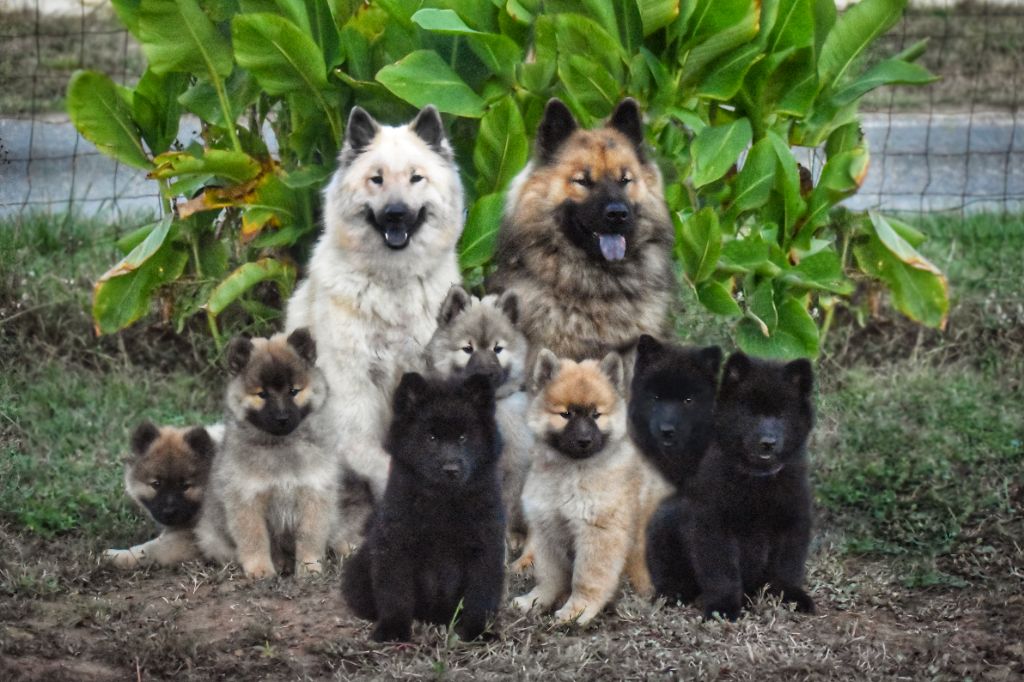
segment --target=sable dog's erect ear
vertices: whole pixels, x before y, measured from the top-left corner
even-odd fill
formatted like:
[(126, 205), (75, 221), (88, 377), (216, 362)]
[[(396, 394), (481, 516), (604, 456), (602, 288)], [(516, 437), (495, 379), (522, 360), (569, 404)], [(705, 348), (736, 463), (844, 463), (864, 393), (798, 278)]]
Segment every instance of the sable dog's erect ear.
[(540, 351), (536, 360), (533, 372), (533, 386), (534, 390), (539, 391), (545, 387), (555, 376), (558, 372), (560, 366), (560, 362), (556, 355), (551, 351), (545, 348)]
[(140, 456), (144, 454), (149, 447), (160, 435), (159, 430), (152, 422), (146, 420), (136, 427), (131, 437), (130, 442), (132, 452), (136, 455)]
[(642, 118), (637, 102), (631, 98), (625, 98), (617, 107), (609, 120), (608, 125), (626, 136), (633, 144), (638, 155), (642, 161), (644, 157), (643, 150), (644, 139)]
[(519, 318), (519, 302), (518, 295), (513, 291), (510, 290), (505, 292), (499, 297), (498, 304), (499, 308), (513, 325), (517, 325)]
[(550, 162), (560, 147), (579, 126), (568, 108), (560, 99), (552, 98), (547, 103), (543, 117), (538, 130), (536, 142), (536, 153), (540, 162), (545, 164)]
[(437, 109), (432, 105), (427, 105), (421, 110), (410, 124), (410, 128), (436, 152), (448, 158), (449, 151), (445, 145), (446, 138), (442, 119)]
[(184, 440), (191, 450), (201, 457), (207, 459), (211, 459), (215, 456), (216, 447), (212, 438), (205, 428), (201, 427), (194, 427), (184, 434)]
[(395, 413), (407, 413), (418, 407), (424, 400), (428, 387), (426, 379), (417, 372), (408, 372), (403, 375), (395, 393), (393, 406)]
[(607, 354), (601, 361), (599, 366), (601, 370), (608, 378), (617, 392), (623, 393), (624, 387), (624, 370), (622, 358), (618, 352), (612, 351)]
[(813, 369), (809, 360), (805, 359), (797, 359), (785, 365), (784, 370), (787, 380), (797, 386), (803, 395), (809, 395), (813, 387)]
[(298, 355), (310, 365), (314, 365), (316, 361), (317, 355), (316, 343), (307, 327), (302, 327), (294, 330), (287, 338), (287, 343), (295, 350)]
[(233, 375), (237, 375), (243, 371), (247, 365), (253, 349), (253, 343), (249, 338), (242, 336), (233, 339), (229, 344), (226, 351), (227, 364), (229, 372)]
[(448, 327), (460, 313), (469, 306), (471, 298), (468, 292), (460, 285), (455, 284), (451, 287), (442, 304), (437, 318), (438, 326), (443, 327)]
[(722, 350), (717, 346), (709, 346), (700, 350), (699, 357), (704, 370), (712, 377), (717, 378), (721, 363), (722, 357)]
[(358, 106), (354, 106), (351, 111), (346, 126), (344, 146), (354, 154), (359, 154), (368, 146), (376, 136), (380, 127), (374, 118), (365, 110)]

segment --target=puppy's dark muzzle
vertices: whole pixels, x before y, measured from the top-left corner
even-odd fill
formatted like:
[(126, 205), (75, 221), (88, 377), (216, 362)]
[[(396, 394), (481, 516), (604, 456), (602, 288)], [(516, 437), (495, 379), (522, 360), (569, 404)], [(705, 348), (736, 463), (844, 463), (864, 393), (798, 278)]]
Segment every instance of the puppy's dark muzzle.
[(472, 355), (466, 366), (465, 371), (466, 376), (472, 376), (477, 374), (485, 376), (490, 383), (492, 388), (496, 388), (503, 384), (507, 377), (507, 370), (501, 366), (496, 353), (491, 350), (475, 350)]

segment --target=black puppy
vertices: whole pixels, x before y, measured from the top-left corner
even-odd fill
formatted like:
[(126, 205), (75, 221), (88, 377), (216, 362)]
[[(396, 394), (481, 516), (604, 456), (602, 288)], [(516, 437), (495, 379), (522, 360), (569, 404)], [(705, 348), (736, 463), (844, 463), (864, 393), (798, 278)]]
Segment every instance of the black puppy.
[(683, 491), (686, 483), (696, 472), (700, 461), (710, 443), (713, 431), (713, 411), (722, 355), (718, 346), (695, 348), (662, 343), (645, 333), (638, 340), (628, 411), (630, 434), (644, 455), (677, 490)]
[(394, 417), (384, 446), (393, 458), (385, 493), (371, 521), (366, 541), (345, 565), (341, 591), (357, 616), (377, 622), (371, 636), (376, 641), (410, 640), (413, 619), (446, 625), (456, 618), (455, 630), (464, 640), (479, 637), (498, 609), (503, 591), (505, 521), (497, 470), (501, 444), (495, 420), (495, 396), (487, 378), (477, 374), (465, 380), (429, 380), (416, 373), (404, 374), (394, 397)]
[[(807, 359), (784, 363), (757, 360), (736, 352), (726, 364), (715, 410), (715, 436), (694, 480), (689, 497), (676, 496), (664, 502), (648, 526), (648, 555), (660, 572), (661, 584), (655, 584), (659, 593), (688, 603), (701, 595), (706, 619), (718, 614), (731, 620), (738, 618), (744, 599), (763, 589), (795, 604), (799, 612), (814, 612), (814, 602), (802, 588), (811, 530), (811, 493), (808, 479), (805, 446), (814, 421), (811, 400), (814, 373)], [(678, 558), (674, 563), (663, 561), (670, 554)], [(661, 540), (660, 549), (652, 550), (652, 543)]]

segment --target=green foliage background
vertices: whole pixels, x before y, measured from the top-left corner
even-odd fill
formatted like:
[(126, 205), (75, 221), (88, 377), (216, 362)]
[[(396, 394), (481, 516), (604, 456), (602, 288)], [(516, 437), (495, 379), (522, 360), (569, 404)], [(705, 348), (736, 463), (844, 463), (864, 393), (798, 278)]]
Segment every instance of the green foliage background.
[[(675, 227), (679, 274), (710, 313), (733, 319), (735, 340), (744, 351), (775, 357), (816, 356), (837, 305), (850, 305), (855, 289), (887, 288), (897, 309), (922, 324), (943, 326), (949, 309), (946, 279), (917, 250), (925, 235), (901, 222), (878, 215), (852, 216), (834, 207), (859, 189), (870, 159), (857, 119), (857, 104), (866, 93), (885, 84), (925, 84), (934, 78), (915, 62), (923, 43), (875, 64), (863, 64), (864, 50), (899, 19), (906, 0), (864, 0), (837, 16), (833, 0), (426, 0), (113, 0), (116, 12), (141, 45), (149, 66), (135, 88), (122, 88), (101, 73), (78, 71), (69, 83), (68, 110), (81, 133), (107, 154), (150, 173), (166, 199), (166, 216), (120, 240), (125, 257), (96, 284), (93, 313), (99, 332), (118, 331), (150, 312), (157, 298), (165, 315), (179, 326), (203, 309), (217, 335), (217, 316), (234, 304), (263, 317), (275, 314), (252, 292), (262, 282), (274, 282), (285, 297), (295, 282), (296, 265), (317, 232), (321, 188), (332, 171), (343, 135), (344, 112), (357, 103), (385, 122), (403, 122), (428, 103), (447, 115), (449, 132), (465, 177), (469, 212), (459, 254), (468, 284), (478, 284), (490, 263), (505, 187), (527, 161), (532, 136), (549, 97), (561, 97), (584, 125), (597, 124), (625, 96), (637, 98), (646, 113), (648, 139), (662, 167)], [(796, 162), (793, 146), (823, 147), (826, 161), (817, 180)], [(187, 113), (200, 117), (203, 139), (183, 149), (176, 141), (179, 120)], [(271, 133), (277, 142), (277, 154), (267, 151)]]

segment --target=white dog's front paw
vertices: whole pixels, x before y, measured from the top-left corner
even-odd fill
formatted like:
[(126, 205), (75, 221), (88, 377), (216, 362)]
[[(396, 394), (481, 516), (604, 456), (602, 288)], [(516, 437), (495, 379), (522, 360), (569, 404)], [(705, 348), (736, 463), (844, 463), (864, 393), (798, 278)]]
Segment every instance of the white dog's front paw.
[(132, 569), (138, 567), (140, 563), (139, 559), (132, 550), (126, 549), (109, 549), (103, 552), (102, 559), (103, 563), (123, 569)]
[(311, 560), (300, 561), (296, 561), (295, 572), (297, 577), (316, 575), (320, 574), (324, 571), (321, 559), (309, 559)]
[(531, 592), (513, 599), (511, 603), (514, 607), (523, 612), (528, 612), (534, 609), (536, 605), (536, 598)]

